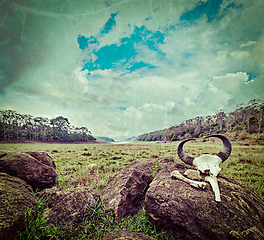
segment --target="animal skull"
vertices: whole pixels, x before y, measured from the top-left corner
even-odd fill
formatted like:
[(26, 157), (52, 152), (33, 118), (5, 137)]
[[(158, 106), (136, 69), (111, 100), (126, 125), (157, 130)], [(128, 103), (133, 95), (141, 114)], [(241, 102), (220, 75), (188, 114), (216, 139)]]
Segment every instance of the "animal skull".
[(217, 176), (221, 169), (219, 166), (222, 161), (218, 156), (214, 156), (207, 154), (194, 159), (193, 164), (193, 165), (197, 167), (197, 169), (203, 173), (205, 173), (206, 170), (209, 170), (210, 174), (214, 175), (212, 176)]
[(217, 137), (221, 139), (223, 143), (223, 149), (215, 156), (214, 156), (207, 154), (201, 156), (197, 158), (191, 157), (187, 155), (183, 152), (183, 145), (187, 142), (193, 140), (197, 140), (193, 138), (187, 139), (181, 142), (178, 147), (178, 154), (181, 160), (187, 164), (195, 166), (198, 170), (204, 173), (208, 173), (206, 172), (209, 171), (209, 176), (204, 179), (210, 183), (215, 194), (215, 197), (216, 201), (221, 201), (220, 196), (220, 192), (217, 180), (217, 176), (221, 170), (220, 166), (219, 168), (220, 163), (224, 162), (229, 156), (231, 153), (232, 148), (231, 143), (228, 138), (223, 135), (218, 134), (214, 134), (206, 137), (206, 138), (213, 137)]

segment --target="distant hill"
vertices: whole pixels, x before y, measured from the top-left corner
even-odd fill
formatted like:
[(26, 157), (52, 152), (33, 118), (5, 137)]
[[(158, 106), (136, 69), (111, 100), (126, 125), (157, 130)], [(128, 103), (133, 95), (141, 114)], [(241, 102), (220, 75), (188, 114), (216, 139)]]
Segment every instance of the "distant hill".
[(99, 142), (115, 142), (115, 140), (111, 138), (105, 137), (96, 137), (96, 141)]
[(212, 134), (223, 134), (228, 133), (232, 134), (235, 138), (241, 138), (245, 137), (245, 134), (260, 133), (264, 133), (264, 100), (259, 100), (254, 99), (245, 104), (241, 104), (237, 105), (237, 109), (226, 114), (222, 108), (220, 111), (213, 115), (209, 115), (205, 117), (201, 116), (196, 117), (185, 121), (180, 124), (172, 126), (169, 128), (155, 131), (138, 136), (137, 141), (175, 141), (182, 140), (188, 138), (194, 138), (203, 137)]
[(137, 141), (138, 137), (136, 136), (132, 136), (134, 137), (127, 138), (126, 141), (130, 141), (129, 142), (133, 141)]

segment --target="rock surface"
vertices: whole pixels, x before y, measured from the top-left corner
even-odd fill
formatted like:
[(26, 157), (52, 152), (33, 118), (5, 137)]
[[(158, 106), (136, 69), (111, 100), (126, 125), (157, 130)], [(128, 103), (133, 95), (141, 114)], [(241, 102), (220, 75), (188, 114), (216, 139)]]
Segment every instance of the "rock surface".
[(25, 152), (25, 153), (30, 155), (42, 163), (55, 169), (56, 169), (56, 166), (51, 156), (49, 156), (49, 154), (45, 152), (35, 152), (37, 151), (33, 152), (32, 151), (30, 152)]
[(252, 227), (252, 228), (242, 231), (244, 232), (231, 231), (230, 234), (234, 240), (260, 240), (264, 239), (264, 232), (262, 232), (258, 229), (256, 227)]
[(87, 187), (77, 187), (67, 192), (57, 189), (58, 188), (52, 189), (46, 189), (36, 195), (40, 198), (47, 200), (47, 205), (50, 209), (50, 211), (45, 211), (47, 212), (48, 224), (52, 224), (56, 226), (60, 226), (65, 228), (70, 226), (81, 221), (82, 221), (84, 215), (85, 209), (89, 210), (89, 207), (94, 206), (98, 200), (100, 201), (99, 193), (95, 190)]
[(141, 233), (132, 232), (128, 231), (120, 230), (114, 230), (114, 231), (106, 235), (103, 239), (104, 240), (155, 240), (155, 238), (145, 235)]
[(40, 199), (45, 200), (44, 205), (48, 208), (53, 208), (57, 205), (56, 204), (63, 200), (64, 197), (67, 196), (67, 192), (62, 190), (59, 188), (54, 187), (52, 188), (44, 189), (43, 191), (39, 192), (36, 193), (36, 197)]
[(4, 240), (12, 239), (16, 239), (18, 231), (22, 232), (25, 228), (25, 222), (24, 224), (26, 209), (32, 209), (31, 212), (32, 215), (35, 215), (36, 211), (36, 201), (35, 197), (32, 192), (32, 188), (24, 181), (18, 178), (9, 175), (5, 173), (0, 172), (0, 239), (6, 239)]
[[(178, 165), (175, 164), (173, 169), (172, 165), (165, 171), (160, 171), (155, 177), (148, 189), (145, 200), (145, 210), (152, 218), (155, 222), (157, 227), (167, 230), (171, 229), (175, 238), (186, 239), (220, 239), (218, 240), (232, 239), (232, 231), (240, 233), (255, 226), (260, 232), (264, 231), (264, 203), (250, 188), (220, 174), (218, 177), (218, 181), (221, 194), (221, 202), (216, 202), (211, 186), (208, 183), (204, 190), (195, 188), (191, 186), (187, 183), (177, 179), (172, 179), (169, 172), (173, 170), (178, 170), (182, 175), (189, 166), (184, 164)], [(201, 178), (204, 178), (204, 174), (202, 174)]]
[(8, 152), (4, 153), (1, 153), (0, 158), (0, 172), (4, 172), (16, 177), (18, 177), (25, 181), (32, 186), (34, 190), (38, 188), (40, 190), (53, 187), (57, 181), (57, 174), (53, 167), (47, 165), (42, 163), (38, 160), (30, 155), (25, 153), (19, 153)]
[(165, 163), (173, 162), (173, 158), (167, 157), (168, 158), (153, 159), (141, 161), (135, 161), (128, 165), (124, 168), (117, 174), (111, 177), (106, 187), (102, 190), (101, 195), (102, 200), (106, 206), (106, 208), (114, 210), (117, 221), (121, 221), (122, 218), (131, 215), (136, 214), (141, 207), (141, 202), (143, 199), (146, 191), (152, 179), (152, 175), (155, 173), (159, 166)]
[(201, 180), (201, 176), (199, 171), (197, 170), (187, 169), (184, 173), (183, 175), (192, 180), (200, 181)]

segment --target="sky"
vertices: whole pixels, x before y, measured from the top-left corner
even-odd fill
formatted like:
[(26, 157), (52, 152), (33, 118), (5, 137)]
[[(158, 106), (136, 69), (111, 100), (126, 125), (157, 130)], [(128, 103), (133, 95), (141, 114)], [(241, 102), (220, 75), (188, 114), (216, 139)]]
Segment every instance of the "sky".
[(1, 0), (0, 5), (0, 109), (11, 109), (23, 114), (53, 118), (60, 116), (66, 117), (76, 127), (86, 126), (94, 136), (102, 136), (120, 140), (152, 131), (164, 129), (194, 117), (211, 115), (222, 109), (227, 113), (235, 109), (237, 105), (253, 99), (264, 100), (264, 0), (256, 0), (119, 0)]

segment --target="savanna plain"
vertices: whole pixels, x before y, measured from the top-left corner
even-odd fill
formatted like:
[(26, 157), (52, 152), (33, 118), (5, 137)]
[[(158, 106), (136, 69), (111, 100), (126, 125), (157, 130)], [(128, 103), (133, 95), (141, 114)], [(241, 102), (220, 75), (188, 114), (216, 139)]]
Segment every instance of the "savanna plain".
[[(0, 143), (0, 150), (5, 151), (19, 152), (32, 151), (43, 151), (48, 153), (53, 159), (56, 165), (56, 171), (58, 174), (58, 180), (57, 187), (66, 190), (73, 187), (86, 186), (94, 189), (100, 192), (107, 184), (111, 176), (115, 175), (128, 164), (134, 161), (169, 156), (173, 157), (175, 162), (181, 162), (177, 154), (177, 147), (179, 142), (142, 142), (120, 143), (82, 143), (78, 144), (44, 143), (28, 142), (30, 143)], [(62, 230), (53, 226), (45, 226), (46, 221), (42, 201), (38, 199), (38, 209), (37, 218), (31, 218), (30, 213), (27, 214), (26, 219), (27, 231), (20, 234), (20, 239), (102, 239), (104, 235), (116, 229), (121, 229), (131, 231), (141, 232), (159, 239), (174, 239), (169, 233), (164, 233), (157, 230), (144, 211), (144, 202), (142, 202), (142, 210), (136, 215), (123, 220), (119, 223), (115, 222), (113, 213), (105, 208), (99, 203), (92, 209), (86, 212), (83, 222), (66, 230)], [(264, 200), (264, 141), (256, 143), (249, 140), (242, 141), (232, 141), (232, 152), (229, 158), (223, 163), (220, 166), (222, 170), (221, 173), (238, 181), (244, 184), (250, 188)], [(189, 142), (184, 146), (184, 150), (188, 155), (196, 157), (206, 153), (215, 154), (221, 150), (222, 146), (222, 142), (217, 139), (210, 139), (206, 141), (200, 139), (196, 141)], [(88, 164), (96, 164), (97, 168), (90, 168)]]

